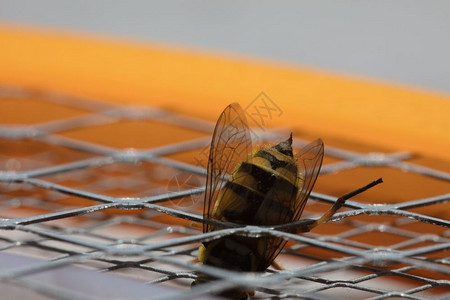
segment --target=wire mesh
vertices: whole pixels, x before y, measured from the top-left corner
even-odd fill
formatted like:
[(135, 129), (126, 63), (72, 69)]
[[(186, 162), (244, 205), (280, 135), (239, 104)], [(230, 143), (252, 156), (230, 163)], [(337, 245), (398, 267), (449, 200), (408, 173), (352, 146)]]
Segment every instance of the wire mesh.
[[(404, 298), (411, 299), (448, 298), (450, 290), (449, 246), (449, 175), (446, 163), (429, 160), (414, 153), (381, 151), (365, 144), (359, 148), (353, 145), (326, 146), (326, 156), (317, 185), (304, 211), (304, 217), (315, 217), (331, 206), (339, 195), (357, 186), (354, 176), (375, 179), (380, 173), (387, 174), (404, 185), (383, 194), (382, 189), (371, 191), (347, 202), (342, 210), (328, 223), (309, 233), (296, 235), (273, 229), (252, 226), (202, 233), (196, 223), (201, 224), (207, 148), (215, 124), (161, 109), (146, 107), (128, 107), (36, 90), (2, 87), (0, 91), (0, 260), (2, 267), (0, 273), (2, 291), (45, 299), (151, 298), (178, 299), (207, 297), (228, 288), (245, 287), (256, 291), (254, 298), (347, 299), (371, 299)], [(246, 236), (279, 236), (289, 241), (279, 258), (284, 270), (269, 269), (263, 274), (238, 273), (199, 264), (194, 261), (201, 242), (231, 234)], [(285, 134), (284, 130), (258, 131), (258, 137), (265, 141), (279, 141)], [(190, 285), (198, 272), (213, 276), (218, 279), (191, 290)], [(409, 182), (422, 182), (422, 191), (408, 187)], [(294, 146), (298, 149), (308, 141), (296, 138)], [(330, 184), (337, 178), (345, 185)]]

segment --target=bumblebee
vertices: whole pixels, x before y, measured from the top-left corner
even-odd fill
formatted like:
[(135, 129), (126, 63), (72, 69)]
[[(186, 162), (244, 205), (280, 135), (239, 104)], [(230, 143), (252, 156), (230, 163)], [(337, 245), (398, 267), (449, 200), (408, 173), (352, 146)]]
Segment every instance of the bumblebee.
[[(285, 140), (275, 145), (258, 149), (252, 152), (252, 142), (244, 111), (239, 104), (234, 103), (225, 108), (217, 122), (212, 139), (207, 169), (206, 189), (203, 215), (204, 219), (213, 219), (240, 225), (271, 226), (286, 224), (300, 220), (305, 205), (318, 176), (322, 163), (324, 152), (323, 141), (319, 139), (307, 145), (295, 157), (292, 148), (292, 134)], [(233, 235), (202, 243), (199, 249), (199, 261), (204, 264), (234, 271), (253, 272), (263, 272), (270, 266), (288, 241), (277, 237), (261, 237), (257, 238)], [(296, 228), (295, 232), (305, 232), (330, 219), (346, 200), (345, 195), (339, 199), (333, 207), (317, 220), (302, 223)], [(246, 292), (236, 290), (223, 295), (235, 298), (247, 298)], [(203, 222), (203, 233), (224, 228)], [(198, 274), (198, 278), (193, 285), (213, 280), (204, 274)], [(346, 199), (368, 188), (364, 188), (346, 195)]]

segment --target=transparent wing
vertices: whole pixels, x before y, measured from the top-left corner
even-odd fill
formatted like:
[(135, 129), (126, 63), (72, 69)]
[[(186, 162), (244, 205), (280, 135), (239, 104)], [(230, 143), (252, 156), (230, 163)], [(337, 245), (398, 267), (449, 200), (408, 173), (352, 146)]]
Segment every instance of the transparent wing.
[(296, 201), (295, 200), (296, 205), (294, 218), (289, 221), (296, 221), (300, 219), (302, 213), (307, 201), (316, 181), (320, 171), (322, 165), (324, 153), (324, 145), (322, 139), (318, 139), (306, 145), (296, 156), (297, 157), (299, 172), (298, 184), (299, 188)]
[[(288, 215), (282, 213), (274, 214), (271, 218), (275, 218), (272, 222), (275, 224), (284, 224), (300, 220), (301, 215), (318, 176), (322, 164), (324, 152), (324, 146), (322, 140), (318, 139), (305, 146), (296, 156), (298, 163), (298, 190), (293, 202), (289, 206), (293, 213)], [(271, 264), (283, 248), (287, 241), (281, 238), (273, 238), (271, 237), (266, 240), (267, 246), (266, 251), (263, 256), (263, 260), (266, 268)], [(280, 198), (285, 199), (287, 190), (280, 187), (281, 183), (276, 183), (272, 189), (270, 197), (273, 199)], [(282, 209), (277, 207), (278, 211), (282, 211)], [(284, 175), (281, 171), (279, 175)]]
[[(207, 176), (203, 215), (204, 218), (210, 218), (220, 191), (226, 183), (227, 177), (234, 170), (238, 163), (246, 160), (252, 148), (251, 137), (244, 111), (238, 103), (234, 103), (225, 108), (218, 120), (213, 134), (207, 168)], [(204, 223), (203, 226), (203, 232), (208, 232), (212, 230), (212, 226)]]

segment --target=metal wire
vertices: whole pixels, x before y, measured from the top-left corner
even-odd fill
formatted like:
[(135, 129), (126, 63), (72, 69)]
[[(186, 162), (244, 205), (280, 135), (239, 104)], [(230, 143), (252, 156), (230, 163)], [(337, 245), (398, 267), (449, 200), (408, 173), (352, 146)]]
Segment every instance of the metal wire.
[[(125, 107), (40, 91), (1, 87), (0, 99), (30, 100), (37, 99), (51, 105), (68, 107), (83, 112), (78, 115), (29, 125), (0, 125), (0, 132), (0, 181), (0, 279), (2, 288), (13, 286), (26, 289), (47, 297), (64, 299), (143, 298), (179, 299), (205, 297), (229, 288), (242, 287), (256, 290), (255, 298), (283, 298), (320, 299), (351, 298), (383, 299), (398, 297), (410, 299), (447, 298), (450, 293), (450, 270), (447, 252), (450, 247), (449, 232), (450, 220), (410, 210), (449, 202), (450, 193), (391, 204), (372, 204), (350, 199), (345, 205), (347, 210), (338, 213), (331, 219), (345, 225), (346, 229), (334, 234), (311, 233), (296, 235), (273, 229), (259, 227), (227, 228), (209, 233), (201, 233), (191, 222), (202, 222), (201, 208), (205, 169), (200, 164), (187, 163), (173, 157), (207, 147), (214, 124), (159, 109), (144, 107)], [(243, 274), (194, 263), (199, 242), (216, 239), (231, 234), (254, 237), (265, 236), (282, 237), (290, 241), (280, 258), (290, 263), (286, 270), (270, 269), (262, 274)], [(150, 121), (203, 133), (201, 137), (143, 149), (124, 149), (66, 136), (63, 132), (116, 124), (125, 121)], [(358, 168), (386, 167), (420, 175), (448, 184), (450, 173), (405, 161), (415, 157), (415, 153), (360, 153), (345, 149), (326, 147), (326, 155), (340, 161), (322, 166), (322, 175)], [(397, 242), (389, 246), (377, 245), (354, 238), (369, 233), (388, 234), (397, 238)], [(198, 271), (219, 279), (193, 289), (188, 288), (195, 277)], [(335, 196), (312, 192), (310, 202), (329, 204), (335, 203)], [(429, 223), (436, 230), (425, 233), (407, 226)], [(390, 221), (351, 218), (358, 215), (391, 216)], [(259, 132), (257, 136), (268, 139), (280, 136), (278, 131)], [(19, 147), (23, 153), (18, 156), (9, 148)], [(48, 279), (47, 274), (58, 274), (58, 281)], [(301, 147), (306, 141), (296, 139), (294, 146)], [(126, 294), (116, 288), (122, 285), (128, 288)], [(186, 180), (187, 185), (181, 189), (179, 180)], [(307, 204), (305, 214), (313, 215)], [(203, 220), (217, 225), (215, 220)], [(88, 288), (90, 282), (95, 282), (93, 287)], [(153, 138), (150, 131), (147, 138)]]

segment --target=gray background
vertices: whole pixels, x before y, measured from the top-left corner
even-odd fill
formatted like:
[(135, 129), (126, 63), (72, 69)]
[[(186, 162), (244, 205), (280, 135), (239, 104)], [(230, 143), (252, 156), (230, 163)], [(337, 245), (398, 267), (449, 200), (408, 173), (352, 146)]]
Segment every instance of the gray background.
[(327, 70), (448, 93), (450, 89), (450, 1), (429, 0), (425, 1), (410, 0), (388, 1), (329, 0), (317, 1), (142, 1), (135, 0), (119, 1), (96, 0), (80, 1), (47, 0), (42, 1), (0, 0), (0, 22), (43, 25), (52, 27), (141, 40), (172, 45), (180, 45), (226, 53), (230, 53), (277, 61), (293, 65), (312, 67)]

